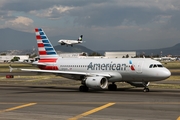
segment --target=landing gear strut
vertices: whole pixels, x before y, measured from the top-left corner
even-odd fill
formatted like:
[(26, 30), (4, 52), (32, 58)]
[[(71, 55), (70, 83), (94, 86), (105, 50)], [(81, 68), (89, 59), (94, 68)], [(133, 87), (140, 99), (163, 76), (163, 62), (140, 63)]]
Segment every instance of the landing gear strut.
[(83, 79), (81, 83), (82, 84), (79, 88), (79, 91), (82, 92), (88, 92), (89, 90), (89, 89), (86, 85), (84, 80), (84, 76), (82, 76), (82, 80)]
[(116, 91), (117, 90), (117, 86), (113, 81), (113, 83), (108, 85), (108, 90), (111, 91)]
[(148, 84), (149, 86), (150, 82), (143, 82), (144, 87), (143, 91), (145, 92), (149, 92), (150, 90), (149, 91)]

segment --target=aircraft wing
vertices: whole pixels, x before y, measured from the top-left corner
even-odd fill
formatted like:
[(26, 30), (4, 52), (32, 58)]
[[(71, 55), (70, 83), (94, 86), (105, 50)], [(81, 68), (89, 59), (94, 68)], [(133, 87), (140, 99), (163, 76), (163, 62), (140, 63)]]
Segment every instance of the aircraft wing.
[(47, 73), (51, 73), (54, 74), (52, 73), (61, 74), (65, 74), (78, 75), (93, 76), (95, 75), (107, 77), (112, 77), (110, 74), (106, 73), (92, 73), (80, 72), (68, 71), (64, 71), (50, 70), (46, 70), (32, 69), (21, 69), (21, 71), (37, 72)]
[(62, 39), (60, 42), (59, 40), (59, 43), (66, 44), (66, 41), (65, 43)]
[(70, 45), (73, 43), (64, 43)]
[(73, 43), (70, 42), (62, 41), (58, 43), (63, 44), (71, 45)]

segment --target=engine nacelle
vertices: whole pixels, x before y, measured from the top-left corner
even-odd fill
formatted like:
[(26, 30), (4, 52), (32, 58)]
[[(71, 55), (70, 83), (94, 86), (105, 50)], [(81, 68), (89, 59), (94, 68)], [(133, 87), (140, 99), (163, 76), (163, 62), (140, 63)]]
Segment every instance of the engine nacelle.
[(59, 44), (64, 45), (66, 44), (62, 42)]
[(108, 79), (104, 77), (99, 77), (101, 76), (97, 77), (87, 77), (85, 81), (87, 87), (94, 89), (105, 89), (107, 87), (108, 83)]

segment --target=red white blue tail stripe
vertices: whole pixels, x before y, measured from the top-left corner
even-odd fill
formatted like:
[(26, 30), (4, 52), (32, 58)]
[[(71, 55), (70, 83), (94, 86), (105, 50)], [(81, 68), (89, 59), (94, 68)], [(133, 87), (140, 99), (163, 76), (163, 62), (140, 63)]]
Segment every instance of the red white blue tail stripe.
[(55, 50), (50, 42), (48, 38), (43, 30), (44, 29), (38, 28), (35, 29), (35, 30), (37, 42), (39, 54), (40, 60), (39, 62), (56, 62), (58, 56)]

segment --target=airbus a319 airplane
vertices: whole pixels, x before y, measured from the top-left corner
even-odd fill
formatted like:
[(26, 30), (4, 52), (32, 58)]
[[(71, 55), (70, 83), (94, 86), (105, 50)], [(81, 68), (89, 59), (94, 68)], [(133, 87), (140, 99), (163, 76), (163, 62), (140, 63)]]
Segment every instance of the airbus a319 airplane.
[(83, 42), (82, 40), (83, 36), (84, 35), (80, 35), (80, 37), (76, 40), (72, 40), (62, 39), (57, 42), (62, 45), (68, 45), (66, 46), (70, 45), (73, 46), (75, 44), (79, 44)]
[(40, 70), (38, 69), (20, 69), (23, 71), (40, 72), (47, 73), (51, 73), (76, 80), (80, 80), (82, 84), (79, 88), (80, 91), (84, 91), (85, 92), (89, 90), (90, 89), (105, 89), (108, 85), (108, 89), (113, 91), (117, 89), (117, 85), (114, 83), (119, 82), (126, 82), (134, 86), (139, 87), (144, 87), (144, 92), (148, 92), (149, 90), (148, 86), (150, 82), (163, 80), (169, 77), (170, 77), (171, 73), (170, 72), (167, 68), (163, 67), (161, 63), (155, 60), (154, 60), (147, 58), (112, 58), (114, 59), (106, 58), (95, 58), (97, 59), (89, 58), (63, 58), (59, 57), (49, 40), (45, 33), (42, 29), (35, 29), (37, 42), (39, 53), (40, 60), (36, 63)]

